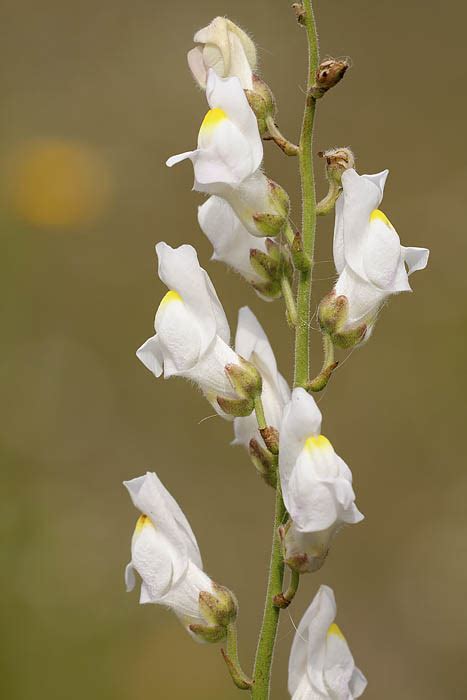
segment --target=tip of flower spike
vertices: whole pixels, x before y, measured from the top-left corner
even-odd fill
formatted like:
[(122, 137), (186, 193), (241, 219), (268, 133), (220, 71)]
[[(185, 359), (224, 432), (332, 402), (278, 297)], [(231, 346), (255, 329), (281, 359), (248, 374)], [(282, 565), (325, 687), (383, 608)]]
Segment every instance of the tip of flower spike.
[(373, 210), (370, 216), (370, 221), (372, 222), (378, 220), (382, 221), (384, 224), (391, 228), (393, 228), (391, 223), (388, 218), (381, 210), (377, 209)]

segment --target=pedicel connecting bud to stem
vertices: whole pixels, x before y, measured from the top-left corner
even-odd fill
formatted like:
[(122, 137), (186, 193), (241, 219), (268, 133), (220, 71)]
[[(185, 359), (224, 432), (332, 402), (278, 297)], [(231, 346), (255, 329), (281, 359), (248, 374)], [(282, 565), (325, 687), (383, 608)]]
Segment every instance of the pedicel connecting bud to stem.
[(411, 290), (408, 277), (414, 271), (424, 269), (428, 263), (429, 252), (426, 248), (402, 247), (398, 234), (386, 216), (379, 208), (383, 195), (385, 182), (388, 174), (387, 170), (374, 175), (358, 175), (354, 168), (344, 171), (341, 178), (343, 191), (336, 204), (334, 239), (334, 261), (339, 277), (334, 289), (321, 302), (318, 315), (321, 328), (329, 334), (334, 344), (344, 348), (348, 348), (359, 344), (371, 336), (378, 315), (385, 301), (390, 295)]
[(213, 582), (204, 572), (201, 558), (196, 539), (186, 518), (179, 506), (155, 474), (149, 472), (144, 476), (124, 482), (134, 504), (142, 513), (136, 525), (131, 547), (132, 556), (125, 573), (127, 590), (131, 591), (136, 583), (135, 570), (142, 579), (140, 598), (140, 604), (160, 604), (173, 610), (192, 637), (198, 641), (207, 642), (218, 642), (226, 637), (229, 625), (236, 619), (237, 605), (234, 595), (227, 589)]

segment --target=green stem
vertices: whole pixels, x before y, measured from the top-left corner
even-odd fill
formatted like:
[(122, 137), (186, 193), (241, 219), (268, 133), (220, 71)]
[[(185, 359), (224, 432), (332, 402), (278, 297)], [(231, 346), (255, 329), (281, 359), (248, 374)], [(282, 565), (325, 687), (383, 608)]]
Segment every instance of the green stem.
[(244, 690), (250, 689), (252, 684), (251, 680), (243, 671), (239, 662), (238, 653), (237, 628), (235, 622), (228, 624), (227, 633), (227, 651), (220, 649), (233, 681), (238, 688)]
[[(315, 100), (310, 93), (318, 65), (318, 43), (311, 0), (304, 0), (304, 16), (302, 22), (305, 26), (307, 34), (309, 57), (306, 103), (299, 149), (300, 173), (302, 185), (303, 212), (302, 231), (304, 254), (309, 256), (311, 264), (307, 271), (305, 265), (300, 273), (297, 300), (297, 318), (295, 352), (295, 385), (305, 384), (309, 376), (309, 348), (310, 302), (316, 217), (316, 204), (312, 152), (312, 142), (315, 107)], [(274, 604), (274, 597), (282, 592), (284, 569), (282, 550), (278, 529), (286, 516), (286, 511), (282, 497), (280, 479), (277, 479), (276, 502), (269, 576), (262, 626), (256, 654), (253, 684), (251, 694), (252, 700), (269, 700), (271, 670), (280, 611)]]
[(295, 350), (295, 369), (294, 382), (295, 386), (304, 386), (309, 376), (310, 302), (316, 221), (316, 203), (312, 148), (313, 131), (316, 101), (310, 94), (310, 90), (315, 80), (315, 76), (318, 65), (318, 44), (313, 11), (311, 0), (304, 0), (305, 15), (304, 20), (308, 40), (309, 58), (307, 89), (307, 96), (301, 134), (299, 154), (303, 209), (302, 220), (302, 236), (304, 253), (309, 256), (311, 263), (310, 269), (301, 271), (299, 277), (297, 300), (297, 320)]
[(281, 544), (278, 529), (283, 522), (286, 512), (281, 493), (280, 480), (278, 479), (276, 494), (276, 501), (269, 578), (264, 611), (262, 627), (256, 654), (253, 685), (251, 691), (252, 700), (268, 700), (269, 696), (271, 670), (280, 611), (273, 603), (274, 597), (282, 592), (284, 567)]

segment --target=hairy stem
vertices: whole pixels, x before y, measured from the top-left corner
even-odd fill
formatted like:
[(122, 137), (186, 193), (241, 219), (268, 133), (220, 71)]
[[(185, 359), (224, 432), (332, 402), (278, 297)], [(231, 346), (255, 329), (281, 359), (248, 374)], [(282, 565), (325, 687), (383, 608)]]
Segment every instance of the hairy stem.
[[(294, 378), (295, 386), (305, 385), (309, 376), (309, 346), (310, 302), (316, 218), (316, 202), (312, 150), (313, 127), (316, 102), (310, 91), (314, 83), (318, 64), (318, 44), (313, 11), (311, 0), (303, 0), (304, 15), (301, 21), (305, 26), (308, 44), (308, 63), (307, 94), (299, 150), (300, 172), (302, 187), (303, 214), (302, 223), (303, 254), (308, 257), (311, 263), (309, 267), (303, 266), (300, 272), (297, 297), (297, 314)], [(282, 497), (280, 478), (277, 482), (273, 538), (269, 577), (263, 620), (256, 656), (253, 683), (251, 694), (252, 700), (268, 700), (270, 691), (270, 682), (273, 657), (280, 611), (274, 604), (274, 598), (282, 592), (284, 569), (282, 550), (278, 529), (285, 517), (286, 511)]]
[(286, 512), (281, 493), (280, 480), (278, 479), (276, 494), (276, 501), (269, 578), (264, 611), (262, 627), (256, 654), (253, 685), (251, 691), (251, 697), (255, 700), (267, 700), (269, 696), (271, 670), (280, 611), (273, 603), (274, 598), (282, 591), (284, 567), (281, 544), (278, 529), (283, 522)]
[(314, 84), (318, 61), (318, 44), (312, 4), (311, 0), (304, 0), (304, 8), (305, 12), (304, 21), (307, 34), (309, 57), (307, 88), (307, 95), (300, 142), (300, 151), (299, 155), (302, 190), (302, 236), (304, 253), (310, 258), (311, 265), (309, 270), (302, 270), (299, 275), (297, 299), (297, 318), (295, 352), (295, 365), (294, 382), (295, 386), (304, 386), (309, 375), (310, 300), (312, 281), (313, 262), (316, 220), (316, 200), (312, 150), (313, 130), (316, 102), (309, 91)]

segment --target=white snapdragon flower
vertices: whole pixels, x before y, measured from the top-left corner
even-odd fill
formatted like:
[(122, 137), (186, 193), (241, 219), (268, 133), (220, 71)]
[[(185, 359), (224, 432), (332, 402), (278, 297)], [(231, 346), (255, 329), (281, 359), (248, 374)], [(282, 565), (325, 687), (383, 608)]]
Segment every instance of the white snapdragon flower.
[(337, 329), (337, 341), (342, 334), (345, 344), (345, 335), (361, 327), (363, 335), (360, 340), (366, 339), (370, 336), (379, 311), (388, 295), (411, 290), (408, 277), (414, 271), (424, 269), (428, 263), (429, 249), (402, 246), (397, 232), (379, 207), (382, 200), (385, 182), (388, 174), (387, 170), (374, 175), (358, 175), (354, 169), (348, 169), (342, 175), (343, 192), (336, 205), (334, 240), (334, 261), (339, 277), (333, 291), (334, 297), (345, 297), (347, 302)]
[[(280, 430), (284, 407), (290, 399), (290, 389), (284, 377), (279, 373), (274, 353), (265, 332), (253, 313), (248, 307), (242, 307), (239, 312), (235, 346), (237, 353), (254, 364), (262, 376), (262, 401), (267, 425)], [(245, 417), (235, 418), (234, 423), (235, 438), (234, 443), (242, 445), (248, 449), (251, 440), (255, 439), (262, 445), (262, 440), (255, 415)]]
[(125, 577), (127, 590), (131, 591), (135, 585), (135, 570), (142, 579), (140, 598), (140, 604), (152, 603), (164, 605), (173, 610), (188, 630), (190, 624), (209, 625), (200, 609), (199, 595), (203, 592), (213, 595), (215, 591), (211, 579), (204, 573), (201, 557), (196, 539), (186, 518), (179, 506), (155, 474), (149, 473), (124, 483), (136, 508), (143, 513), (137, 522), (131, 545), (131, 561), (126, 568)]
[(193, 162), (195, 177), (194, 190), (220, 196), (227, 200), (248, 231), (254, 236), (271, 235), (268, 231), (265, 235), (254, 216), (268, 217), (272, 217), (278, 233), (288, 210), (288, 202), (283, 201), (285, 194), (278, 186), (268, 180), (260, 168), (263, 157), (263, 148), (256, 118), (249, 104), (238, 78), (221, 79), (214, 70), (209, 70), (206, 94), (210, 108), (206, 115), (199, 132), (198, 149), (168, 158), (167, 165), (170, 167), (188, 158)]
[(256, 68), (257, 62), (256, 48), (253, 42), (247, 34), (230, 20), (224, 17), (217, 17), (207, 26), (197, 32), (194, 37), (194, 42), (198, 45), (188, 53), (188, 63), (194, 77), (202, 88), (206, 88), (209, 69), (213, 69), (220, 77), (224, 78), (236, 76), (244, 89), (252, 90), (253, 72)]
[(155, 334), (138, 349), (137, 356), (146, 367), (158, 377), (164, 372), (164, 377), (181, 376), (196, 383), (219, 414), (225, 416), (217, 402), (218, 397), (229, 400), (235, 400), (239, 398), (225, 370), (226, 365), (239, 365), (242, 359), (230, 348), (230, 331), (227, 318), (210, 279), (205, 270), (200, 267), (195, 249), (187, 244), (174, 249), (162, 241), (156, 247), (159, 263), (158, 273), (160, 278), (169, 289), (160, 304), (155, 317)]
[(264, 278), (252, 267), (250, 259), (250, 252), (253, 248), (267, 254), (266, 240), (250, 234), (236, 215), (228, 202), (220, 197), (212, 196), (198, 209), (198, 219), (200, 227), (211, 243), (214, 249), (212, 260), (223, 262), (243, 276), (248, 282), (258, 285), (264, 284)]
[(290, 657), (288, 687), (292, 700), (353, 700), (360, 697), (366, 689), (367, 683), (366, 678), (356, 666), (348, 645), (341, 631), (334, 621), (336, 616), (336, 606), (334, 594), (330, 587), (322, 585), (302, 619), (295, 634)]
[(292, 522), (285, 528), (284, 541), (287, 563), (301, 572), (317, 570), (323, 563), (330, 547), (331, 540), (344, 524), (359, 523), (364, 518), (355, 505), (355, 496), (352, 486), (352, 474), (345, 462), (336, 454), (329, 440), (320, 433), (322, 416), (313, 397), (300, 387), (293, 390), (291, 400), (284, 409), (281, 431), (279, 465), (284, 501)]

